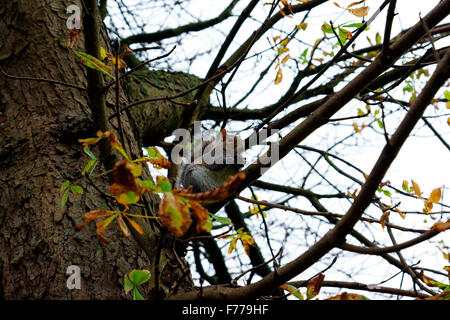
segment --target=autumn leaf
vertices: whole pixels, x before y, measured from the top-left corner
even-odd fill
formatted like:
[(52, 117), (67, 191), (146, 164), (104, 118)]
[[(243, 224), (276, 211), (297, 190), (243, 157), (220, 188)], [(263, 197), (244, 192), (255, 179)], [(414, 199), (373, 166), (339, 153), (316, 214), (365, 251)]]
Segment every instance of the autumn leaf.
[(164, 196), (159, 205), (159, 209), (158, 213), (161, 221), (166, 228), (177, 238), (181, 238), (187, 231), (192, 224), (192, 220), (189, 211), (188, 206), (177, 196), (169, 192), (164, 194)]
[(412, 183), (412, 187), (414, 192), (418, 198), (422, 199), (420, 188), (418, 184), (412, 180), (411, 181)]
[(85, 213), (84, 217), (84, 221), (81, 223), (76, 225), (75, 228), (79, 229), (80, 230), (89, 222), (95, 220), (99, 218), (105, 217), (114, 214), (114, 211), (100, 210), (93, 210), (86, 213)]
[(96, 227), (97, 227), (96, 231), (98, 239), (103, 243), (106, 244), (110, 243), (109, 242), (104, 235), (104, 232), (106, 228), (119, 214), (120, 213), (115, 213), (114, 215), (110, 216), (104, 220), (97, 222)]
[(321, 273), (319, 273), (319, 274), (308, 282), (307, 287), (307, 299), (309, 300), (317, 296), (321, 288), (325, 275)]
[(120, 215), (117, 217), (117, 221), (120, 229), (125, 237), (129, 237), (130, 236), (130, 232), (127, 226)]
[(244, 227), (242, 227), (238, 229), (236, 234), (228, 235), (220, 237), (224, 239), (232, 238), (228, 251), (229, 255), (236, 248), (236, 244), (238, 240), (240, 240), (242, 244), (247, 255), (251, 254), (250, 253), (250, 246), (254, 246), (254, 239), (247, 232), (243, 231)]
[(447, 230), (450, 229), (450, 221), (444, 222), (439, 221), (432, 226), (432, 230), (433, 229), (439, 232), (442, 232)]
[(74, 29), (70, 29), (67, 38), (67, 45), (66, 43), (67, 48), (73, 51), (74, 43), (75, 45), (76, 40), (80, 37), (82, 30), (80, 29), (72, 28)]
[(143, 233), (144, 235), (144, 232), (142, 228), (137, 222), (130, 218), (125, 214), (124, 217), (125, 215), (125, 217), (131, 225), (138, 233), (142, 235)]
[(384, 211), (380, 219), (380, 223), (383, 229), (385, 228), (386, 221), (388, 218), (390, 214), (390, 212), (388, 211)]
[(286, 63), (289, 59), (290, 58), (290, 54), (287, 54), (281, 62), (282, 64)]
[(207, 222), (212, 219), (211, 218), (207, 209), (203, 207), (200, 203), (190, 200), (192, 201), (188, 201), (188, 204), (193, 213), (194, 221), (195, 219), (196, 228), (196, 232), (198, 233), (205, 232), (210, 232), (209, 225), (211, 225)]
[(433, 203), (439, 203), (440, 200), (442, 195), (441, 190), (441, 188), (436, 188), (434, 189), (433, 189), (428, 199)]
[(329, 298), (326, 300), (369, 300), (368, 298), (362, 295), (358, 294), (344, 292), (340, 294)]
[(405, 216), (403, 212), (401, 211), (396, 207), (393, 209), (398, 213), (399, 213), (400, 216), (404, 219), (405, 219)]
[(284, 284), (280, 286), (280, 288), (287, 291), (291, 294), (293, 295), (300, 300), (304, 300), (304, 298), (299, 289), (293, 286), (293, 285), (288, 284)]
[(275, 85), (279, 84), (282, 80), (283, 76), (282, 74), (282, 70), (281, 67), (279, 67), (277, 72), (275, 81), (274, 82)]
[(300, 30), (306, 30), (306, 29), (308, 25), (307, 23), (303, 22), (301, 23), (298, 25), (297, 24), (297, 29)]
[(192, 193), (187, 189), (181, 189), (173, 190), (173, 193), (177, 195), (190, 200), (194, 200), (203, 203), (208, 203), (217, 202), (225, 200), (230, 197), (236, 193), (241, 183), (246, 177), (243, 172), (238, 172), (236, 175), (229, 177), (227, 181), (225, 182), (219, 187), (210, 191), (203, 192), (199, 193)]
[(112, 78), (114, 78), (111, 73), (111, 68), (105, 64), (101, 61), (91, 55), (90, 55), (86, 53), (77, 51), (73, 51), (75, 55), (77, 55), (80, 59), (84, 65), (92, 69), (100, 71)]
[(355, 8), (348, 8), (347, 10), (352, 14), (357, 17), (364, 17), (368, 14), (369, 8), (368, 6), (363, 6), (365, 7)]
[(126, 158), (116, 163), (112, 171), (112, 176), (115, 184), (111, 185), (109, 190), (115, 197), (118, 202), (126, 206), (137, 202), (143, 194), (149, 191), (143, 184), (136, 180), (136, 177), (142, 173), (142, 167), (136, 164), (129, 162)]
[(441, 293), (431, 297), (426, 298), (425, 300), (446, 300), (446, 301), (450, 300), (450, 291), (445, 291)]

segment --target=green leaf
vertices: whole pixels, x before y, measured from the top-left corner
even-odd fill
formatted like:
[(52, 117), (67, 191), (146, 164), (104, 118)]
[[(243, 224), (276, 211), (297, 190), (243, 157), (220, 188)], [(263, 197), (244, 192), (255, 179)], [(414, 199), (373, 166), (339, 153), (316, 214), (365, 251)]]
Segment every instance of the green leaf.
[(140, 197), (138, 194), (132, 191), (128, 191), (130, 192), (120, 194), (119, 198), (116, 200), (120, 203), (125, 205), (137, 203), (139, 201)]
[(72, 185), (71, 184), (70, 189), (73, 194), (79, 195), (83, 194), (83, 188), (80, 186), (76, 185)]
[(342, 27), (349, 28), (359, 28), (363, 26), (365, 24), (363, 23), (351, 23), (353, 24), (342, 25)]
[(84, 176), (90, 169), (94, 167), (94, 166), (97, 162), (97, 160), (95, 159), (90, 159), (88, 163), (86, 164), (81, 173)]
[(390, 191), (388, 190), (382, 190), (383, 194), (388, 197), (391, 197), (392, 195)]
[(138, 183), (142, 183), (145, 187), (151, 190), (155, 190), (157, 189), (153, 181), (149, 180), (141, 180), (137, 178), (136, 180)]
[(171, 191), (172, 189), (172, 187), (170, 181), (166, 178), (162, 176), (158, 176), (157, 181), (158, 187), (160, 187), (161, 191), (161, 192), (166, 193)]
[(100, 71), (112, 78), (114, 78), (111, 74), (111, 68), (105, 64), (101, 61), (91, 55), (88, 54), (83, 52), (75, 51), (73, 52), (80, 58), (83, 63), (83, 64), (92, 69)]
[(137, 288), (135, 287), (133, 291), (133, 299), (136, 300), (145, 300), (142, 296)]
[(126, 294), (130, 291), (135, 287), (134, 285), (129, 278), (127, 274), (124, 277), (124, 289)]
[(135, 270), (137, 269), (133, 270), (129, 273), (129, 277), (132, 284), (136, 285), (134, 286), (140, 285), (146, 282), (150, 279), (151, 275), (149, 271), (147, 270)]
[(383, 129), (384, 125), (383, 127), (383, 122), (380, 120), (382, 119), (376, 118), (376, 120), (378, 124), (378, 127), (379, 125), (380, 129)]
[(210, 219), (209, 217), (204, 224), (202, 228), (203, 230), (207, 232), (211, 231), (213, 226), (212, 221), (211, 217)]
[(377, 31), (376, 35), (376, 39), (375, 37), (376, 43), (376, 44), (380, 44), (382, 40), (381, 36)]
[(96, 156), (93, 154), (89, 147), (90, 146), (87, 146), (83, 148), (83, 151), (92, 159), (97, 160)]
[(222, 217), (212, 214), (211, 215), (212, 219), (213, 219), (217, 222), (223, 225), (231, 225), (232, 223), (231, 219), (230, 219), (227, 217)]
[(62, 197), (61, 202), (61, 208), (64, 208), (67, 202), (69, 194), (69, 189), (66, 189)]
[(332, 34), (333, 32), (331, 26), (327, 23), (326, 22), (322, 25), (321, 29), (324, 33), (328, 33)]
[(450, 91), (448, 90), (447, 89), (444, 93), (444, 97), (448, 100), (450, 100)]
[(59, 188), (59, 192), (62, 192), (69, 187), (70, 183), (67, 179), (62, 185), (60, 189)]

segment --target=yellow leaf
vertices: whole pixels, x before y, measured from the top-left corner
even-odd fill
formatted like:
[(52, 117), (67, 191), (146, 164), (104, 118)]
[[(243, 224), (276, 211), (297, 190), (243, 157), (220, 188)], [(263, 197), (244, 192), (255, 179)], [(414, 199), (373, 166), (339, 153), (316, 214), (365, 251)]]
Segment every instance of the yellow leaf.
[(414, 193), (421, 199), (422, 199), (420, 188), (418, 184), (412, 180), (411, 180)]
[(357, 124), (355, 123), (353, 123), (353, 125), (355, 132), (359, 133), (360, 131), (360, 130)]
[(424, 208), (423, 212), (428, 214), (432, 210), (433, 206), (432, 200), (431, 202), (429, 199), (425, 199), (424, 202)]
[(107, 53), (105, 48), (102, 46), (100, 48), (100, 55), (102, 60), (106, 58), (107, 57)]
[(279, 84), (282, 80), (283, 74), (282, 76), (282, 71), (281, 66), (278, 70), (275, 81), (274, 82), (275, 85)]
[(369, 8), (368, 6), (364, 7), (363, 7), (352, 9), (349, 8), (348, 10), (349, 12), (357, 17), (364, 17), (368, 14)]
[(300, 30), (300, 29), (304, 30), (306, 29), (308, 24), (304, 22), (300, 23), (298, 26), (297, 24), (297, 29)]
[(432, 191), (430, 195), (429, 200), (434, 203), (438, 203), (440, 201), (441, 197), (441, 188), (437, 188), (433, 190)]

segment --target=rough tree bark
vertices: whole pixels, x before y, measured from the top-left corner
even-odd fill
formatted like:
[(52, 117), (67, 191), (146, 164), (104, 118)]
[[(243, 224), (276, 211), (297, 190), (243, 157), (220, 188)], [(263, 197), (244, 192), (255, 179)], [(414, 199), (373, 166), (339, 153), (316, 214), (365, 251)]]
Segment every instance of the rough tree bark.
[[(59, 188), (65, 180), (73, 181), (79, 178), (81, 169), (87, 158), (81, 151), (78, 139), (94, 136), (97, 129), (91, 117), (87, 93), (82, 90), (45, 82), (12, 79), (1, 74), (0, 80), (0, 299), (115, 299), (124, 297), (122, 283), (124, 274), (135, 268), (145, 268), (152, 271), (151, 289), (158, 283), (163, 295), (181, 279), (180, 289), (192, 286), (188, 265), (173, 252), (173, 240), (170, 235), (161, 235), (155, 223), (141, 222), (149, 236), (140, 240), (144, 247), (143, 251), (133, 239), (124, 238), (116, 227), (106, 229), (106, 235), (111, 242), (106, 246), (96, 239), (95, 227), (91, 222), (80, 232), (73, 227), (81, 221), (85, 212), (95, 209), (118, 209), (110, 199), (105, 199), (90, 185), (84, 182), (85, 191), (82, 196), (70, 196), (66, 207), (61, 210)], [(0, 2), (0, 68), (10, 75), (53, 79), (86, 87), (86, 70), (77, 57), (66, 48), (67, 18), (66, 8), (75, 1), (43, 1), (9, 0)], [(144, 142), (150, 142), (156, 131), (163, 135), (176, 127), (181, 117), (180, 108), (166, 103), (144, 104), (123, 115), (122, 123), (127, 140), (123, 143), (137, 157)], [(186, 75), (154, 72), (152, 78), (133, 76), (128, 83), (128, 93), (136, 99), (141, 94), (166, 96), (190, 88), (196, 79)], [(82, 278), (81, 290), (67, 290), (65, 270), (71, 265), (80, 265)], [(146, 198), (147, 208), (142, 208), (141, 214), (155, 214), (159, 198)], [(103, 190), (107, 190), (110, 182), (106, 179), (94, 182)], [(83, 36), (77, 41), (76, 50), (84, 51)], [(154, 269), (156, 252), (160, 250), (158, 269)], [(109, 113), (113, 114), (114, 101), (107, 102)], [(157, 290), (149, 290), (154, 297), (161, 297)], [(81, 2), (74, 2), (81, 8)]]

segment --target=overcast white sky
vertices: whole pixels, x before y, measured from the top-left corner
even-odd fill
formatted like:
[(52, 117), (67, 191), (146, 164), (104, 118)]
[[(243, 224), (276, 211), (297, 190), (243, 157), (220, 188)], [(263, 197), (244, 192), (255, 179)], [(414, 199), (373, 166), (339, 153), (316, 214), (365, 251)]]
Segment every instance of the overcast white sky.
[[(426, 197), (433, 188), (444, 186), (442, 201), (448, 204), (450, 199), (450, 153), (421, 122), (414, 131), (414, 136), (408, 140), (386, 175), (391, 184), (401, 189), (402, 180), (414, 180), (419, 184)], [(230, 1), (218, 0), (212, 1), (192, 0), (186, 3), (186, 12), (174, 12), (172, 19), (161, 13), (161, 22), (157, 11), (148, 12), (139, 11), (149, 22), (146, 32), (155, 31), (156, 26), (175, 27), (187, 22), (195, 21), (193, 17), (202, 20), (213, 17), (223, 10)], [(335, 6), (332, 0), (312, 12), (308, 19), (309, 26), (306, 31), (299, 32), (297, 37), (300, 41), (289, 46), (291, 56), (299, 57), (305, 47), (299, 43), (312, 44), (324, 34), (319, 30), (323, 22), (332, 20), (335, 25), (345, 23), (360, 22), (361, 20)], [(371, 129), (366, 129), (349, 141), (344, 154), (346, 159), (369, 173), (385, 142), (383, 136)], [(199, 51), (218, 47), (235, 20), (230, 20), (207, 32), (191, 33), (173, 53), (179, 57), (194, 57)], [(397, 13), (393, 26), (393, 35), (417, 22), (419, 15), (424, 16), (437, 4), (438, 0), (397, 0)], [(277, 100), (279, 96), (290, 84), (290, 80), (294, 75), (295, 64), (291, 60), (283, 70), (284, 74), (283, 82), (275, 87), (272, 82), (276, 73), (264, 83), (252, 97), (246, 100), (244, 106), (251, 108), (259, 108)], [(243, 64), (241, 70), (228, 90), (229, 95), (228, 100), (230, 105), (238, 100), (259, 74), (258, 65), (254, 59)], [(273, 168), (264, 176), (263, 180), (294, 186), (305, 173), (292, 170), (298, 157), (287, 157)], [(446, 264), (442, 256), (432, 245), (404, 251), (406, 256), (415, 257), (409, 262), (421, 260), (421, 265), (439, 269)], [(375, 283), (396, 272), (395, 268), (387, 268), (383, 273), (376, 269), (381, 265), (375, 257), (364, 257), (360, 262), (361, 281), (368, 283)], [(320, 148), (327, 148), (336, 141), (335, 136), (344, 136), (352, 132), (352, 124), (336, 133), (325, 126), (301, 143)], [(258, 20), (249, 21), (244, 26), (229, 52), (233, 52), (263, 20), (269, 8), (262, 3), (269, 1), (262, 1), (254, 15)], [(199, 58), (188, 68), (186, 64), (172, 64), (172, 69), (188, 72), (204, 77), (214, 57), (214, 50), (212, 55), (205, 55)], [(373, 40), (376, 32), (383, 34), (386, 10), (370, 25), (370, 30), (357, 41), (357, 48), (367, 46), (366, 35)], [(303, 15), (299, 14), (292, 18), (285, 18), (265, 37), (272, 38), (300, 23)], [(446, 116), (432, 122), (446, 141), (450, 143), (450, 128), (446, 122)], [(424, 207), (422, 200), (414, 200), (402, 199), (402, 210), (420, 210)], [(365, 107), (360, 103), (351, 101), (336, 117), (355, 115), (357, 107)], [(298, 223), (298, 217), (279, 211), (276, 216), (285, 219), (285, 224)], [(369, 17), (380, 5), (383, 0), (367, 0), (366, 5), (370, 6)], [(422, 217), (411, 224), (422, 229), (430, 226), (435, 222), (429, 219), (424, 225)], [(335, 212), (345, 212), (349, 205), (328, 203)], [(343, 257), (335, 267), (345, 269), (346, 265), (354, 263), (353, 259)], [(251, 52), (264, 51), (268, 46), (268, 41), (260, 41)], [(407, 222), (391, 214), (391, 222), (403, 225), (411, 222), (412, 218)], [(425, 114), (431, 116), (443, 113), (442, 108), (436, 111), (431, 105)], [(346, 279), (344, 272), (334, 272), (330, 278), (335, 280)], [(397, 122), (387, 120), (386, 125), (388, 132), (393, 133)], [(300, 240), (290, 255), (291, 259), (300, 253), (298, 248), (303, 245)], [(307, 209), (309, 204), (299, 201), (289, 205)], [(352, 0), (336, 0), (343, 8), (354, 1)], [(313, 275), (321, 266), (303, 274), (302, 279)], [(128, 0), (124, 3), (130, 3), (139, 8), (142, 1)], [(395, 93), (402, 99), (408, 100), (399, 87)], [(449, 40), (436, 43), (438, 48), (450, 45)], [(261, 60), (268, 61), (274, 57), (274, 53), (269, 52)], [(398, 277), (385, 285), (398, 285), (400, 278)], [(260, 199), (271, 199), (269, 194), (260, 192)], [(330, 174), (329, 179), (344, 180), (341, 176)], [(375, 226), (382, 238), (386, 238), (386, 232)], [(235, 12), (246, 5), (249, 1), (241, 1)], [(326, 230), (330, 226), (317, 223), (316, 227)], [(253, 219), (254, 226), (259, 227), (260, 221)], [(439, 237), (449, 242), (448, 232), (446, 237)], [(249, 205), (241, 203), (243, 210)], [(258, 237), (259, 242), (265, 241), (263, 237)], [(342, 181), (336, 184), (344, 184), (348, 181)], [(357, 124), (366, 123), (364, 119)], [(373, 215), (379, 217), (379, 212)], [(406, 289), (410, 287), (407, 281)], [(445, 22), (450, 22), (448, 17)]]

